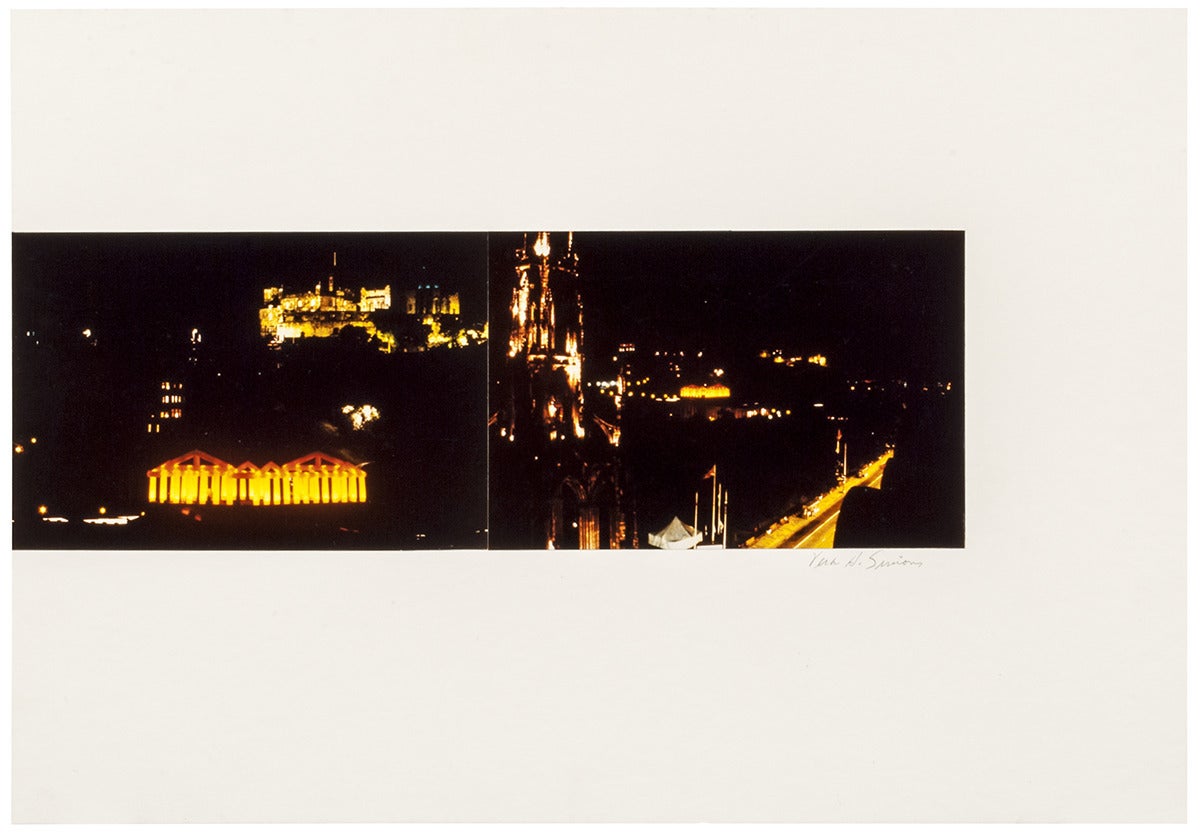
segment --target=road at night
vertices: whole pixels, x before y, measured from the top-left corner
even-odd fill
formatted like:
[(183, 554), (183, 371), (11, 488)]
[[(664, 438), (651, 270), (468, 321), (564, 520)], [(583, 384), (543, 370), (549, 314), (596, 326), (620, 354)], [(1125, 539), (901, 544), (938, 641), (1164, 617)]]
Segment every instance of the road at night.
[(878, 488), (887, 461), (892, 455), (888, 452), (868, 465), (864, 477), (848, 477), (844, 490), (836, 489), (824, 495), (816, 503), (815, 514), (807, 518), (787, 516), (776, 523), (765, 534), (747, 541), (745, 547), (778, 549), (799, 548), (832, 548), (836, 527), (836, 523), (846, 491), (855, 486), (865, 485), (871, 488)]

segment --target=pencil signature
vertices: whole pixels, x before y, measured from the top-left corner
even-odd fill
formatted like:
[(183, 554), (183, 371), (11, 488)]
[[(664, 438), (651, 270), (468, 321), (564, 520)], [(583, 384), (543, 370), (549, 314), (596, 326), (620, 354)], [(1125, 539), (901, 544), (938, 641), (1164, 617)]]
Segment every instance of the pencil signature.
[(875, 551), (870, 553), (858, 552), (851, 554), (834, 554), (814, 553), (809, 562), (809, 568), (838, 567), (868, 570), (879, 570), (890, 567), (922, 567), (924, 562), (896, 554), (886, 554), (882, 551)]

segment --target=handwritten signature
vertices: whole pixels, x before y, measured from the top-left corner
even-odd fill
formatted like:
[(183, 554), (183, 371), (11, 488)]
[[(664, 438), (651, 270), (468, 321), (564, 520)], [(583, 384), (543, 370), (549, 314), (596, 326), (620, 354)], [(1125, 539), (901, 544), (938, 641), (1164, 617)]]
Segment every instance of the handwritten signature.
[(889, 567), (922, 567), (924, 562), (899, 555), (885, 555), (881, 550), (870, 553), (860, 552), (840, 555), (815, 553), (810, 559), (809, 568), (833, 567), (854, 568), (868, 570), (877, 570)]

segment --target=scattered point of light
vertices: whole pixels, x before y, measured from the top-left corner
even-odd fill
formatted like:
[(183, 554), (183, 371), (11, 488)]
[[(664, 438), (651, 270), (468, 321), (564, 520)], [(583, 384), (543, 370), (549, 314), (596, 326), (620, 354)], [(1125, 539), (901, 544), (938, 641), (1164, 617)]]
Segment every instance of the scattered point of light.
[(105, 515), (107, 511), (105, 506), (100, 506), (98, 510), (99, 514), (104, 515)]
[(14, 446), (14, 451), (17, 455), (23, 453), (25, 449), (23, 445), (18, 444)]
[(45, 505), (40, 505), (38, 508), (38, 513), (41, 515), (46, 515), (48, 511), (48, 507)]
[(813, 403), (813, 408), (822, 408), (824, 407), (824, 403), (818, 402)]
[(83, 338), (91, 338), (92, 334), (92, 330), (89, 328), (85, 328), (82, 332)]

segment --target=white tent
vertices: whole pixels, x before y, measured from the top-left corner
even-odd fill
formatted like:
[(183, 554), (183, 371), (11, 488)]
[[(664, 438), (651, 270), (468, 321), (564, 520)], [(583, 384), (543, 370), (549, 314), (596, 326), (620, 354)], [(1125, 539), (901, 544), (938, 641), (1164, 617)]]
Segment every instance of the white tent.
[(692, 527), (684, 523), (676, 516), (665, 528), (656, 533), (650, 533), (647, 538), (650, 546), (663, 549), (694, 549), (698, 543), (702, 540), (702, 536)]

